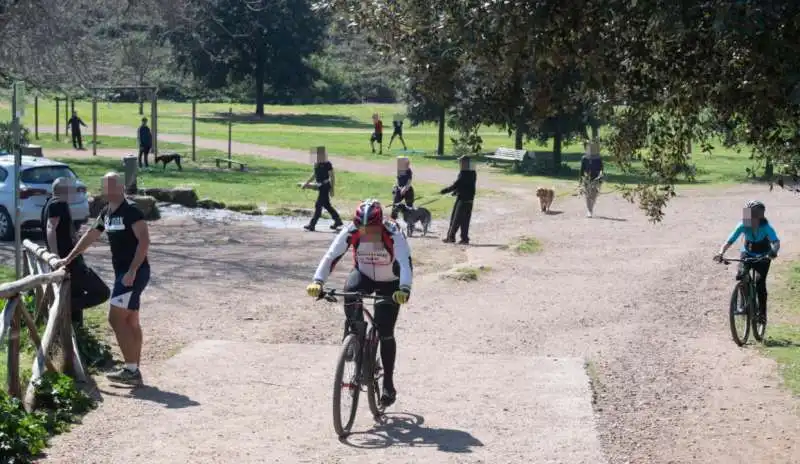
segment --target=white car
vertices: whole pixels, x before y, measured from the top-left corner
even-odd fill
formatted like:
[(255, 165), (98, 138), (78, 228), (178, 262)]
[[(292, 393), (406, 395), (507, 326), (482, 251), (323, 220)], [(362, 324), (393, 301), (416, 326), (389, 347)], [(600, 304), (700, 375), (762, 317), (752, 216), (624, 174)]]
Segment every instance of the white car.
[[(88, 220), (89, 214), (89, 207), (86, 186), (70, 168), (67, 164), (42, 157), (21, 156), (20, 202), (21, 206), (20, 212), (22, 229), (40, 229), (43, 225), (41, 221), (42, 211), (45, 203), (52, 192), (52, 183), (56, 178), (65, 177), (72, 179), (77, 191), (75, 198), (70, 203), (70, 212), (77, 228)], [(11, 241), (14, 237), (14, 225), (13, 221), (15, 164), (13, 155), (0, 155), (0, 241)]]

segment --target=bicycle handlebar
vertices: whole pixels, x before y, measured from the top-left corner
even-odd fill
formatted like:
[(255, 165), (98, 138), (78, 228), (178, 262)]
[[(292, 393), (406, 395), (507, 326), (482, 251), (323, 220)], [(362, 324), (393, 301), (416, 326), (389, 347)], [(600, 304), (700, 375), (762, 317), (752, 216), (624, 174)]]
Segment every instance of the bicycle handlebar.
[(728, 265), (732, 262), (754, 263), (764, 261), (768, 261), (773, 258), (767, 255), (757, 257), (752, 257), (740, 259), (734, 258), (729, 258), (721, 257), (719, 263)]
[(375, 300), (380, 299), (386, 297), (376, 295), (361, 293), (363, 292), (347, 292), (341, 291), (334, 289), (323, 289), (319, 296), (317, 300), (325, 299), (326, 301), (333, 302), (337, 302), (337, 296), (342, 297), (354, 297), (371, 299)]

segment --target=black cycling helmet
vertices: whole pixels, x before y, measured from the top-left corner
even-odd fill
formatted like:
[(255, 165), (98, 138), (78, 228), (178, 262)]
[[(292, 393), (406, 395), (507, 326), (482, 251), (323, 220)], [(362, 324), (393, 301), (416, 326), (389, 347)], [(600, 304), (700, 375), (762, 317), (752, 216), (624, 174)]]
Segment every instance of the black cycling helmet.
[(755, 211), (758, 211), (763, 214), (765, 211), (765, 206), (761, 201), (757, 200), (750, 200), (746, 202), (745, 207)]

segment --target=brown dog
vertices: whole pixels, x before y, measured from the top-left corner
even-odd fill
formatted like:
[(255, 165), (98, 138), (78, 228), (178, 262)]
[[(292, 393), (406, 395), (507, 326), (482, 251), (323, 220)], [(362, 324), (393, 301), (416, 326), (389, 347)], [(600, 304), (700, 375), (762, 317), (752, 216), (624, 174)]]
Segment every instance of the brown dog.
[(540, 187), (541, 188), (537, 188), (536, 195), (539, 199), (540, 207), (542, 212), (549, 212), (555, 197), (555, 193), (553, 189)]

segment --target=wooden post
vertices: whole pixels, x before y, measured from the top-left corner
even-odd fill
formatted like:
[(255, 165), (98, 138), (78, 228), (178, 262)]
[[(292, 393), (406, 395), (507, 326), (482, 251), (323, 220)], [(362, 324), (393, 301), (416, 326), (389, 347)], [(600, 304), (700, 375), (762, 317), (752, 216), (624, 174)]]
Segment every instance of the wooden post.
[(69, 101), (69, 97), (65, 97), (64, 100), (65, 130), (65, 136), (68, 135), (69, 126), (68, 122), (70, 118), (68, 106)]
[(69, 276), (61, 282), (61, 297), (60, 306), (57, 310), (60, 318), (59, 324), (60, 328), (60, 346), (63, 357), (63, 372), (71, 377), (76, 378), (76, 371), (73, 356), (75, 350), (73, 344), (73, 332), (71, 316), (71, 289)]
[(193, 99), (192, 102), (192, 160), (196, 162), (196, 103), (196, 99)]
[(74, 114), (75, 110), (75, 107), (74, 96), (71, 100), (71, 110)]
[(232, 122), (233, 118), (232, 113), (232, 107), (230, 107), (229, 110), (228, 133), (228, 158), (229, 162), (228, 165), (229, 169), (232, 169), (231, 157), (232, 149)]
[(56, 116), (55, 120), (56, 124), (56, 132), (55, 130), (56, 141), (60, 141), (60, 115), (59, 102), (59, 98), (57, 97), (55, 98), (56, 108)]
[(35, 138), (37, 140), (39, 140), (39, 125), (38, 104), (38, 94), (34, 99), (34, 106)]
[(8, 386), (8, 394), (14, 398), (21, 399), (20, 372), (19, 366), (20, 360), (20, 325), (21, 320), (19, 311), (25, 308), (21, 308), (20, 296), (18, 295), (12, 299), (13, 303), (11, 322), (8, 345), (7, 376)]
[(152, 145), (153, 152), (155, 157), (157, 157), (159, 153), (158, 144), (158, 104), (157, 89), (153, 87), (151, 90), (153, 94), (152, 96), (151, 111), (151, 128), (153, 136)]
[(97, 107), (97, 98), (93, 96), (92, 103), (92, 138), (93, 152), (93, 156), (97, 156), (97, 112), (98, 114)]

